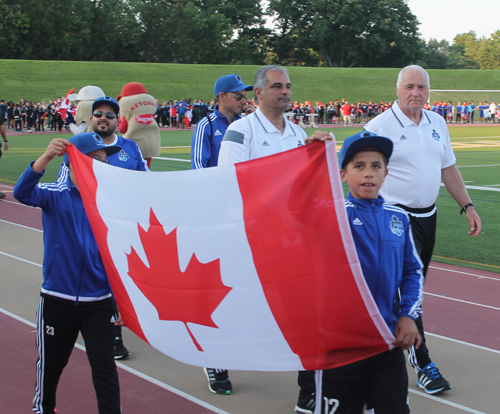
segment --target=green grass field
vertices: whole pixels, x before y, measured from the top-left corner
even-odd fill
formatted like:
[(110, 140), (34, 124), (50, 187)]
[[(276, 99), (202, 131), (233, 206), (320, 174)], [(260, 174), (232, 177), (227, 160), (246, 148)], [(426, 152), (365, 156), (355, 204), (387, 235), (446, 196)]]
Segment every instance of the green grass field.
[[(434, 260), (441, 262), (496, 272), (500, 272), (500, 256), (497, 251), (500, 244), (500, 222), (496, 216), (500, 206), (500, 127), (452, 127), (450, 131), (459, 169), (467, 186), (481, 187), (477, 189), (469, 189), (469, 193), (476, 206), (483, 223), (482, 233), (475, 240), (467, 235), (468, 225), (464, 217), (459, 215), (459, 207), (442, 187), (438, 201), (438, 229)], [(51, 139), (57, 136), (69, 138), (71, 134), (34, 134), (9, 136), (10, 150), (4, 154), (0, 163), (0, 182), (14, 184), (30, 162), (42, 154)], [(153, 160), (152, 171), (190, 170), (190, 150), (192, 130), (174, 130), (161, 132), (162, 141), (161, 159)], [(361, 128), (338, 128), (330, 130), (335, 134), (339, 146), (347, 136), (360, 131)], [(55, 181), (60, 163), (50, 163), (43, 182)], [(313, 129), (307, 129), (308, 134), (312, 133)]]
[[(213, 98), (213, 84), (221, 76), (233, 73), (239, 74), (248, 85), (252, 83), (258, 66), (210, 65), (194, 65), (139, 63), (5, 60), (0, 60), (0, 98), (17, 102), (21, 99), (41, 101), (63, 96), (73, 87), (77, 91), (87, 85), (100, 86), (106, 94), (116, 97), (125, 83), (136, 81), (143, 83), (151, 95), (161, 100), (187, 98), (209, 100)], [(293, 99), (302, 102), (307, 100), (328, 102), (331, 100), (344, 98), (349, 101), (366, 100), (388, 101), (396, 99), (395, 88), (397, 75), (400, 69), (392, 68), (327, 68), (289, 67), (288, 69), (293, 86)], [(463, 89), (486, 90), (499, 89), (500, 79), (500, 70), (429, 70), (432, 89)], [(487, 100), (492, 98), (467, 97), (461, 99)], [(500, 92), (496, 101), (500, 101)]]

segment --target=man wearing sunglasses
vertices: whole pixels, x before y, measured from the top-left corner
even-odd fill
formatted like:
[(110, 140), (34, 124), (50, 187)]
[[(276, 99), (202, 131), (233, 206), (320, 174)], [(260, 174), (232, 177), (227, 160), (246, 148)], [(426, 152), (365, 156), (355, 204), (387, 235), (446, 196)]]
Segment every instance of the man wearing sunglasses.
[[(108, 158), (110, 165), (133, 170), (145, 171), (149, 171), (147, 164), (136, 142), (120, 136), (115, 133), (118, 125), (119, 115), (119, 104), (113, 97), (105, 96), (96, 99), (92, 106), (92, 114), (90, 120), (90, 124), (94, 132), (100, 135), (106, 145), (119, 145), (122, 149), (117, 153), (112, 155)], [(58, 181), (66, 181), (67, 177), (67, 169), (63, 166), (60, 173)]]
[[(28, 166), (14, 188), (13, 196), (23, 204), (41, 208), (44, 231), (43, 281), (37, 314), (36, 342), (38, 353), (35, 394), (32, 407), (35, 413), (55, 413), (56, 393), (61, 375), (70, 357), (78, 334), (83, 336), (100, 414), (121, 414), (119, 380), (113, 354), (113, 342), (115, 334), (115, 323), (122, 323), (114, 318), (116, 308), (102, 260), (78, 188), (73, 169), (66, 151), (68, 146), (73, 145), (81, 152), (98, 161), (106, 162), (108, 157), (122, 149), (118, 146), (106, 146), (99, 135), (91, 132), (74, 136), (69, 140), (57, 138), (51, 141), (43, 154)], [(64, 182), (38, 184), (48, 165), (62, 155), (64, 163), (69, 169), (69, 179)]]
[(192, 168), (195, 169), (217, 166), (220, 147), (223, 137), (227, 129), (232, 122), (240, 119), (243, 111), (247, 115), (255, 111), (255, 107), (246, 94), (247, 91), (253, 91), (253, 85), (247, 85), (242, 81), (241, 77), (235, 74), (223, 76), (216, 81), (214, 87), (214, 92), (218, 102), (213, 113), (208, 116), (203, 118), (197, 123), (193, 134), (191, 150), (191, 160)]
[[(94, 132), (100, 136), (106, 146), (117, 146), (121, 147), (120, 151), (108, 156), (107, 161), (111, 165), (132, 170), (145, 171), (149, 171), (147, 164), (136, 142), (115, 134), (118, 125), (119, 113), (119, 104), (113, 97), (105, 96), (96, 99), (92, 106), (92, 114), (90, 120), (90, 124)], [(125, 359), (131, 354), (123, 344), (121, 328), (117, 325), (115, 339), (115, 350), (114, 355), (115, 359)], [(69, 171), (66, 165), (62, 165), (59, 175), (58, 182), (66, 182), (68, 179)]]
[[(218, 102), (213, 113), (204, 117), (197, 123), (193, 134), (191, 150), (191, 159), (192, 169), (198, 169), (217, 166), (220, 147), (222, 139), (228, 127), (232, 122), (241, 118), (242, 111), (249, 114), (256, 110), (245, 92), (253, 90), (253, 86), (245, 84), (239, 75), (232, 74), (223, 76), (216, 81), (214, 87), (214, 92)], [(232, 385), (228, 377), (228, 371), (224, 369), (203, 368), (208, 380), (209, 390), (214, 393), (229, 396), (232, 392)]]

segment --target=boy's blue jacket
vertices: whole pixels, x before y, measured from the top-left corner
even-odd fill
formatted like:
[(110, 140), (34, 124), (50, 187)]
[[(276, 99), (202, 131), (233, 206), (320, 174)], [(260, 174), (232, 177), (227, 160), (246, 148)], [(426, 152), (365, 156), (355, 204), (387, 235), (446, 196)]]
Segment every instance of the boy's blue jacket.
[(42, 293), (68, 300), (87, 302), (99, 300), (111, 297), (111, 290), (100, 254), (78, 189), (72, 185), (71, 181), (37, 185), (43, 174), (35, 172), (30, 164), (21, 177), (14, 188), (14, 197), (22, 203), (33, 206), (40, 207), (42, 211), (44, 249)]
[[(399, 317), (407, 316), (415, 320), (420, 316), (423, 296), (423, 280), (422, 263), (415, 248), (408, 217), (405, 211), (395, 206), (385, 203), (382, 197), (375, 199), (356, 199), (349, 193), (345, 203), (347, 214), (357, 253), (365, 279), (382, 316), (393, 333)], [(398, 288), (401, 294), (401, 298), (398, 306)]]

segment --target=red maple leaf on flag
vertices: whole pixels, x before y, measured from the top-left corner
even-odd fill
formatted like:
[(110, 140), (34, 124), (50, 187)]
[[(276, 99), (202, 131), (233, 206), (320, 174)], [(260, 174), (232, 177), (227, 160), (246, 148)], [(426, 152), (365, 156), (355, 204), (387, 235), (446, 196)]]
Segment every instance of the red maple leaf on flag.
[(177, 228), (167, 235), (151, 208), (150, 217), (150, 226), (147, 232), (138, 224), (139, 233), (149, 264), (148, 268), (144, 263), (133, 248), (128, 257), (129, 275), (141, 291), (156, 308), (160, 320), (179, 321), (184, 323), (195, 345), (199, 351), (203, 350), (189, 328), (188, 323), (193, 323), (209, 327), (218, 328), (211, 316), (216, 309), (232, 288), (223, 285), (221, 278), (219, 259), (203, 264), (193, 254), (184, 272), (180, 271), (177, 242)]

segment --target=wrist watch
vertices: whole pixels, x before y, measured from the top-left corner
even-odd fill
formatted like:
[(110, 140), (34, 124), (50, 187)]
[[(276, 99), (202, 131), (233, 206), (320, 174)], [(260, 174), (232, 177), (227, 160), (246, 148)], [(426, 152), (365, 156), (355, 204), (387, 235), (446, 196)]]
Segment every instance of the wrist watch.
[(476, 206), (472, 203), (469, 203), (462, 207), (462, 209), (460, 211), (460, 215), (461, 215), (470, 207), (476, 208), (474, 207)]

